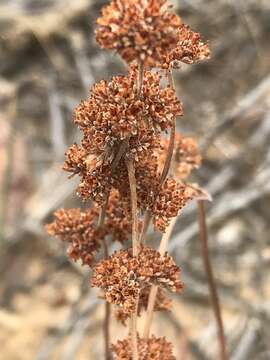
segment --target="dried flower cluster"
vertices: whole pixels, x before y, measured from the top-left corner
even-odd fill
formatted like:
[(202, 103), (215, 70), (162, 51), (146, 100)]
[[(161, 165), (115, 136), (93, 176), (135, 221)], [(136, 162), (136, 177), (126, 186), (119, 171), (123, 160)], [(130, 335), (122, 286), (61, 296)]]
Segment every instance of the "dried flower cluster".
[[(173, 360), (177, 359), (173, 356), (172, 347), (172, 343), (167, 342), (165, 338), (157, 338), (154, 336), (148, 339), (138, 339), (138, 344), (139, 360)], [(131, 339), (129, 338), (118, 342), (114, 345), (112, 347), (113, 352), (116, 356), (116, 360), (132, 360), (132, 352)]]
[(118, 192), (114, 190), (110, 195), (106, 212), (106, 216), (104, 224), (100, 228), (97, 224), (98, 222), (99, 212), (98, 208), (94, 206), (84, 212), (77, 208), (73, 209), (60, 209), (54, 213), (55, 221), (50, 224), (46, 227), (49, 234), (57, 237), (64, 241), (69, 243), (68, 252), (71, 259), (75, 261), (81, 260), (83, 265), (87, 265), (92, 266), (95, 259), (95, 255), (100, 249), (102, 242), (106, 236), (110, 236), (113, 241), (118, 241), (122, 243), (126, 242), (129, 238), (131, 233), (131, 221), (130, 212), (127, 205), (122, 202)]
[(121, 307), (124, 313), (134, 313), (137, 299), (141, 290), (152, 284), (156, 284), (174, 292), (179, 292), (182, 288), (182, 284), (179, 277), (180, 270), (171, 257), (166, 253), (164, 257), (157, 251), (149, 247), (142, 247), (137, 257), (133, 257), (132, 253), (132, 249), (122, 250), (115, 253), (108, 259), (100, 262), (94, 267), (94, 272), (92, 280), (92, 285), (101, 288), (104, 292), (105, 297), (107, 301)]
[[(93, 86), (87, 99), (81, 102), (75, 110), (74, 121), (82, 132), (82, 138), (79, 144), (73, 144), (66, 153), (66, 160), (63, 167), (71, 176), (79, 175), (80, 182), (77, 192), (82, 199), (91, 203), (91, 208), (84, 211), (77, 209), (58, 210), (55, 214), (55, 221), (47, 226), (48, 232), (69, 244), (68, 253), (72, 260), (79, 260), (93, 269), (91, 285), (102, 289), (104, 300), (116, 306), (116, 316), (123, 324), (130, 318), (133, 325), (131, 337), (112, 346), (112, 350), (117, 359), (173, 360), (172, 346), (163, 339), (152, 337), (143, 339), (137, 337), (136, 318), (148, 308), (152, 285), (158, 286), (157, 295), (153, 303), (153, 310), (171, 310), (171, 300), (167, 298), (164, 289), (178, 293), (183, 287), (180, 277), (180, 269), (165, 251), (160, 252), (143, 244), (143, 237), (151, 220), (156, 229), (166, 234), (167, 227), (189, 201), (201, 195), (201, 188), (185, 183), (192, 170), (200, 166), (201, 160), (197, 144), (193, 139), (175, 134), (176, 118), (183, 115), (182, 103), (177, 98), (171, 77), (173, 68), (177, 68), (181, 62), (189, 64), (209, 58), (208, 44), (202, 41), (200, 34), (192, 31), (171, 8), (166, 0), (112, 0), (111, 4), (103, 8), (102, 15), (97, 21), (96, 39), (102, 48), (116, 51), (128, 64), (129, 70), (126, 75), (113, 77), (110, 81), (103, 80)], [(110, 256), (107, 240), (120, 242), (124, 248)], [(104, 249), (104, 259), (98, 262), (96, 254)], [(108, 312), (105, 318), (106, 335), (109, 333)], [(106, 343), (106, 358), (109, 358), (108, 349), (110, 344)], [(164, 133), (169, 134), (169, 140), (164, 140)], [(132, 249), (128, 243), (132, 237)]]
[(113, 0), (110, 5), (103, 8), (102, 15), (97, 21), (98, 27), (96, 33), (96, 37), (99, 44), (104, 48), (117, 51), (121, 55), (123, 59), (129, 63), (136, 61), (142, 61), (146, 67), (152, 67), (167, 68), (174, 65), (180, 61), (190, 64), (208, 58), (210, 54), (208, 45), (202, 42), (200, 34), (192, 31), (189, 27), (184, 24), (179, 16), (171, 12), (167, 0)]
[[(154, 311), (171, 311), (172, 307), (172, 301), (167, 295), (163, 288), (158, 288), (157, 296), (155, 300)], [(138, 316), (142, 316), (143, 312), (143, 311), (147, 309), (148, 301), (151, 288), (150, 284), (140, 290), (140, 295), (138, 305)], [(124, 325), (126, 325), (127, 320), (130, 318), (130, 314), (124, 312), (123, 308), (118, 307), (115, 311), (115, 316), (118, 321)]]

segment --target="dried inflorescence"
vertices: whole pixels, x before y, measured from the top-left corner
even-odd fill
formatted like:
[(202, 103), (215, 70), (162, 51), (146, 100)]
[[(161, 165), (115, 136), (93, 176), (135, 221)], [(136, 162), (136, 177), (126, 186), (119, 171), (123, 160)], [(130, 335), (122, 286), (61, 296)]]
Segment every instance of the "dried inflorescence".
[(191, 190), (187, 185), (182, 183), (178, 183), (172, 178), (168, 178), (164, 183), (161, 188), (156, 199), (154, 205), (151, 210), (152, 211), (153, 219), (154, 226), (161, 231), (164, 232), (169, 224), (172, 218), (176, 217), (180, 211), (188, 202), (194, 198), (194, 194)]
[[(167, 342), (165, 338), (157, 338), (153, 336), (148, 339), (144, 339), (138, 338), (138, 346), (139, 360), (177, 360), (173, 354), (172, 347), (171, 343)], [(112, 350), (115, 356), (115, 360), (132, 360), (132, 348), (131, 339), (129, 338), (121, 341), (117, 341), (117, 343), (112, 346)]]
[[(79, 259), (93, 269), (92, 285), (100, 288), (106, 301), (117, 306), (117, 318), (124, 323), (132, 314), (132, 339), (120, 341), (112, 347), (116, 359), (128, 360), (136, 357), (136, 318), (145, 308), (151, 316), (152, 309), (147, 306), (151, 285), (159, 286), (153, 310), (169, 310), (172, 304), (161, 288), (179, 292), (183, 286), (179, 278), (180, 270), (168, 253), (163, 255), (154, 249), (140, 245), (146, 231), (150, 218), (153, 222), (155, 229), (165, 232), (172, 219), (176, 217), (184, 206), (193, 198), (204, 198), (209, 195), (196, 185), (187, 184), (186, 180), (192, 170), (200, 166), (201, 160), (196, 142), (192, 139), (178, 135), (174, 138), (176, 117), (183, 115), (182, 105), (176, 96), (171, 77), (173, 68), (178, 68), (180, 63), (190, 64), (208, 58), (210, 54), (208, 44), (203, 42), (199, 33), (194, 32), (182, 22), (179, 16), (171, 12), (167, 0), (112, 0), (111, 4), (103, 8), (102, 15), (97, 21), (96, 38), (101, 47), (117, 51), (130, 66), (127, 76), (115, 76), (109, 81), (103, 80), (93, 86), (89, 98), (81, 103), (75, 110), (74, 121), (84, 133), (80, 145), (73, 144), (67, 152), (63, 169), (72, 175), (79, 175), (81, 179), (77, 192), (83, 200), (93, 200), (92, 208), (83, 212), (78, 209), (60, 210), (55, 213), (55, 221), (47, 226), (48, 232), (69, 243), (69, 256), (75, 261)], [(174, 360), (171, 344), (160, 338), (151, 337), (150, 339), (138, 339), (138, 360)], [(116, 252), (108, 258), (107, 238), (124, 244), (132, 233), (133, 248)], [(95, 255), (103, 244), (106, 258), (95, 265)], [(171, 177), (167, 178), (169, 164), (179, 183)], [(170, 142), (162, 140), (163, 133), (170, 131)], [(109, 312), (106, 306), (105, 331), (107, 335)], [(161, 85), (163, 74), (167, 74), (168, 86)], [(145, 214), (142, 234), (140, 217)], [(106, 358), (110, 357), (106, 343)], [(159, 67), (159, 72), (152, 70)], [(172, 152), (173, 142), (176, 146)]]
[(170, 12), (167, 0), (113, 0), (110, 5), (102, 8), (102, 16), (97, 20), (98, 26), (96, 33), (97, 42), (104, 48), (117, 51), (121, 55), (123, 59), (129, 63), (135, 60), (139, 61), (143, 61), (145, 65), (150, 67), (159, 66), (162, 62), (165, 55), (177, 45), (178, 37), (178, 29), (182, 23), (180, 17), (175, 14)]
[(197, 61), (208, 59), (210, 55), (209, 44), (202, 42), (200, 34), (191, 30), (189, 26), (183, 24), (181, 18), (176, 14), (171, 12), (167, 0), (113, 0), (110, 5), (103, 8), (102, 15), (97, 21), (99, 26), (96, 31), (96, 38), (98, 43), (104, 48), (117, 51), (126, 62), (141, 61), (147, 67), (157, 67), (167, 69), (173, 67), (179, 67), (180, 62), (191, 64)]
[(153, 72), (145, 71), (141, 94), (139, 98), (136, 90), (137, 74), (138, 70), (133, 66), (128, 76), (116, 76), (110, 82), (102, 81), (94, 86), (89, 99), (82, 102), (75, 111), (75, 122), (83, 132), (83, 137), (81, 146), (74, 144), (67, 153), (67, 159), (64, 165), (64, 170), (81, 176), (81, 181), (78, 192), (84, 200), (91, 198), (99, 204), (103, 204), (106, 198), (106, 193), (113, 187), (121, 189), (123, 182), (128, 183), (128, 177), (121, 156), (116, 165), (115, 162), (123, 143), (125, 147), (122, 156), (133, 158), (140, 168), (140, 162), (146, 162), (150, 160), (156, 148), (160, 147), (160, 132), (170, 128), (176, 116), (183, 114), (181, 103), (177, 100), (174, 90), (169, 87), (160, 87), (160, 74)]
[[(154, 311), (170, 311), (172, 308), (172, 300), (169, 298), (164, 290), (160, 288), (158, 288), (157, 294), (154, 307)], [(138, 316), (141, 316), (143, 311), (147, 309), (148, 301), (151, 288), (150, 284), (144, 288), (140, 291), (140, 295), (138, 303)], [(115, 312), (115, 316), (118, 321), (124, 325), (126, 325), (126, 321), (130, 318), (130, 314), (125, 313), (122, 308), (117, 308)]]
[(118, 192), (115, 189), (110, 195), (106, 212), (105, 223), (100, 227), (97, 226), (99, 214), (99, 209), (95, 206), (85, 211), (84, 212), (77, 208), (73, 209), (61, 209), (55, 212), (55, 221), (48, 225), (47, 226), (47, 230), (50, 235), (56, 236), (62, 240), (69, 243), (68, 253), (71, 259), (75, 261), (80, 259), (83, 265), (88, 264), (86, 265), (92, 266), (95, 259), (95, 255), (100, 248), (102, 242), (106, 236), (110, 235), (111, 239), (123, 243), (129, 239), (131, 232), (131, 217), (129, 207), (129, 205), (122, 201)]
[(209, 59), (210, 55), (210, 51), (208, 43), (205, 43), (202, 41), (200, 33), (192, 31), (189, 26), (182, 23), (178, 30), (179, 36), (177, 46), (170, 51), (164, 58), (163, 68), (167, 69), (172, 68), (178, 68), (181, 62), (188, 64), (192, 64), (198, 61)]
[(62, 240), (69, 243), (68, 251), (69, 257), (75, 261), (80, 259), (82, 263), (91, 266), (94, 260), (96, 252), (100, 249), (100, 241), (104, 238), (105, 234), (103, 229), (98, 229), (94, 226), (97, 216), (97, 212), (95, 208), (92, 208), (82, 213), (80, 209), (61, 209), (55, 212), (55, 221), (48, 225), (47, 226), (47, 230), (50, 235), (56, 236)]
[(125, 313), (130, 314), (135, 312), (136, 304), (140, 291), (151, 284), (156, 284), (174, 292), (181, 290), (183, 286), (180, 280), (180, 272), (179, 268), (168, 254), (162, 255), (157, 251), (149, 247), (141, 247), (137, 257), (133, 257), (132, 253), (132, 249), (117, 251), (109, 258), (98, 263), (94, 268), (94, 274), (92, 280), (92, 286), (99, 287), (104, 291), (104, 295), (107, 301), (121, 307)]

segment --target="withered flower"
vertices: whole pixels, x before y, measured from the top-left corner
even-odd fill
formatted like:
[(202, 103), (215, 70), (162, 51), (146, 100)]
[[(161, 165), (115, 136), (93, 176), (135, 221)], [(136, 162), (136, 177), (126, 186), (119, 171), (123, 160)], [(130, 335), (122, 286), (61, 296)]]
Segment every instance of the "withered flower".
[(116, 190), (113, 190), (110, 195), (106, 212), (105, 222), (99, 229), (97, 225), (99, 214), (99, 208), (93, 204), (92, 208), (85, 211), (84, 212), (77, 208), (69, 209), (60, 209), (54, 213), (55, 221), (47, 225), (46, 228), (49, 234), (69, 243), (68, 254), (73, 261), (82, 260), (82, 263), (92, 266), (95, 259), (95, 254), (100, 248), (102, 242), (106, 236), (110, 235), (112, 240), (123, 243), (128, 240), (131, 233), (131, 220), (129, 204), (122, 200), (119, 194)]
[[(139, 360), (177, 360), (173, 354), (172, 349), (172, 343), (167, 342), (165, 338), (157, 338), (153, 336), (148, 339), (144, 339), (138, 338), (138, 352)], [(119, 339), (116, 344), (112, 345), (112, 350), (115, 356), (115, 360), (132, 360), (132, 348), (131, 339), (130, 338), (120, 341)]]
[(210, 51), (208, 43), (205, 43), (202, 41), (200, 33), (192, 31), (189, 26), (182, 23), (178, 30), (179, 37), (178, 41), (177, 46), (170, 51), (164, 58), (163, 68), (178, 68), (181, 62), (188, 64), (192, 64), (199, 61), (205, 60), (210, 58)]
[(175, 117), (183, 114), (181, 103), (177, 100), (174, 90), (169, 87), (160, 87), (160, 75), (155, 72), (145, 71), (141, 98), (138, 98), (136, 90), (137, 69), (133, 66), (128, 76), (119, 76), (112, 78), (111, 82), (102, 81), (94, 86), (90, 97), (87, 101), (83, 101), (75, 111), (75, 121), (83, 132), (83, 138), (81, 148), (74, 144), (67, 153), (67, 159), (64, 165), (64, 170), (81, 176), (81, 182), (77, 192), (85, 200), (91, 198), (100, 204), (104, 203), (106, 193), (111, 187), (122, 188), (121, 179), (127, 184), (127, 174), (124, 162), (118, 164), (113, 171), (112, 166), (123, 140), (127, 142), (125, 156), (133, 158), (138, 163), (152, 156), (160, 141), (160, 132), (171, 127)]
[(180, 211), (189, 201), (193, 199), (194, 195), (190, 188), (186, 185), (182, 183), (178, 183), (172, 178), (168, 178), (164, 183), (159, 192), (152, 208), (153, 222), (155, 227), (164, 233), (172, 218), (176, 217)]
[(103, 229), (97, 229), (94, 224), (97, 217), (97, 210), (94, 208), (81, 213), (80, 209), (61, 209), (55, 212), (55, 221), (50, 224), (46, 227), (49, 234), (57, 237), (64, 241), (69, 243), (68, 252), (69, 255), (72, 260), (76, 261), (80, 259), (83, 265), (86, 264), (90, 266), (92, 265), (96, 254), (100, 247), (100, 242), (104, 237), (105, 234)]
[(125, 313), (129, 314), (134, 313), (136, 306), (136, 301), (139, 295), (141, 289), (152, 284), (156, 284), (174, 292), (181, 290), (183, 286), (180, 280), (180, 270), (171, 257), (166, 253), (163, 257), (157, 250), (147, 247), (141, 247), (137, 257), (132, 257), (132, 249), (123, 250), (116, 252), (109, 258), (98, 263), (94, 268), (94, 272), (92, 280), (92, 286), (101, 288), (104, 292), (105, 299), (109, 302), (117, 305), (121, 307)]
[(80, 147), (75, 143), (70, 147), (66, 153), (66, 160), (63, 167), (63, 170), (70, 172), (72, 175), (79, 174), (81, 175), (85, 173), (86, 169), (86, 165), (85, 161), (87, 156), (87, 152), (84, 148)]
[[(160, 288), (158, 288), (158, 290), (156, 298), (154, 307), (154, 311), (170, 311), (172, 308), (172, 300), (169, 298), (164, 290)], [(147, 286), (141, 290), (138, 305), (138, 316), (141, 316), (143, 311), (147, 309), (149, 296), (151, 288), (151, 286)], [(115, 312), (115, 316), (118, 321), (124, 325), (126, 325), (127, 318), (128, 320), (130, 316), (130, 314), (125, 313), (121, 308), (117, 308)]]
[(178, 35), (178, 29), (181, 24), (181, 20), (179, 16), (169, 11), (169, 6), (166, 0), (113, 0), (110, 5), (106, 6), (102, 9), (102, 15), (97, 21), (98, 27), (96, 31), (96, 38), (101, 47), (104, 48), (117, 51), (121, 55), (123, 59), (129, 63), (135, 60), (139, 61), (143, 61), (146, 66), (152, 67), (159, 66), (162, 62), (165, 55), (177, 45)]

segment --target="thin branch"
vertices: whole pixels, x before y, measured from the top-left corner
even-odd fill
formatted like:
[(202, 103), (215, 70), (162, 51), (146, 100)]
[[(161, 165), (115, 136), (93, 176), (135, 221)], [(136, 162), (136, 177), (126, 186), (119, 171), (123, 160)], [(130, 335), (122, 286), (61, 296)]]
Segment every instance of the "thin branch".
[[(109, 360), (111, 359), (110, 348), (110, 319), (111, 309), (111, 305), (109, 302), (105, 301), (105, 312), (103, 328), (104, 329), (104, 333), (105, 353), (105, 360)], [(108, 245), (106, 240), (105, 238), (103, 242), (104, 248), (104, 258), (107, 259), (108, 259), (109, 254), (108, 249)]]
[(212, 304), (216, 320), (218, 331), (219, 340), (220, 346), (220, 360), (228, 360), (226, 349), (226, 345), (224, 331), (219, 300), (216, 286), (214, 278), (209, 254), (208, 243), (208, 238), (204, 202), (203, 200), (197, 200), (199, 215), (200, 234), (200, 238), (202, 249), (202, 255), (204, 263), (210, 294)]
[[(98, 222), (98, 228), (103, 226), (104, 224), (105, 219), (106, 215), (107, 205), (108, 207), (109, 196), (109, 194), (110, 196), (109, 191), (106, 195), (105, 201), (101, 209), (100, 210)], [(108, 252), (107, 245), (105, 250), (105, 246), (104, 245), (104, 253)]]
[[(137, 198), (136, 181), (134, 164), (133, 160), (127, 159), (126, 162), (127, 167), (130, 186), (131, 200), (132, 222), (132, 239), (133, 255), (134, 257), (138, 256), (139, 247), (138, 238), (138, 221)], [(138, 295), (136, 310), (134, 314), (132, 314), (131, 321), (131, 327), (132, 349), (132, 356), (133, 360), (138, 360), (138, 353), (137, 330), (137, 309), (139, 297)]]
[[(105, 301), (105, 312), (103, 325), (104, 337), (104, 344), (105, 348), (104, 350), (105, 356), (105, 360), (109, 360), (111, 359), (110, 350), (110, 320), (111, 306), (109, 302)], [(107, 192), (105, 202), (100, 211), (98, 223), (98, 228), (102, 227), (104, 224), (109, 197), (110, 192)], [(108, 259), (109, 254), (108, 249), (108, 245), (106, 240), (105, 237), (103, 241), (104, 253), (104, 259)]]
[(140, 243), (141, 245), (145, 245), (146, 235), (147, 231), (151, 221), (151, 214), (150, 210), (146, 210), (145, 213), (144, 217), (143, 226), (140, 238)]
[(128, 173), (130, 188), (131, 200), (132, 222), (132, 239), (133, 255), (134, 257), (138, 255), (139, 246), (138, 241), (138, 215), (137, 202), (137, 198), (136, 181), (134, 164), (133, 160), (127, 159), (126, 162)]
[[(169, 144), (167, 153), (162, 173), (160, 179), (160, 187), (162, 186), (168, 175), (170, 169), (173, 156), (174, 147), (175, 143), (176, 123), (176, 119), (174, 117), (173, 121), (170, 134)], [(145, 243), (145, 239), (148, 227), (149, 227), (151, 220), (151, 215), (149, 211), (146, 211), (144, 218), (142, 234), (141, 235), (140, 241), (143, 245)], [(175, 90), (174, 82), (172, 74), (172, 70), (167, 71), (167, 75), (170, 87), (174, 90)]]
[[(148, 301), (144, 328), (143, 332), (143, 336), (145, 339), (149, 338), (151, 325), (152, 323), (153, 315), (154, 311), (154, 307), (158, 290), (158, 286), (154, 285), (152, 285), (149, 296)], [(177, 218), (178, 217), (175, 217), (167, 228), (161, 240), (159, 251), (162, 256), (165, 254), (171, 234), (175, 224), (176, 224)]]
[(138, 70), (137, 87), (137, 91), (138, 97), (140, 97), (142, 93), (143, 80), (144, 70), (144, 65), (143, 61), (139, 61), (138, 64)]

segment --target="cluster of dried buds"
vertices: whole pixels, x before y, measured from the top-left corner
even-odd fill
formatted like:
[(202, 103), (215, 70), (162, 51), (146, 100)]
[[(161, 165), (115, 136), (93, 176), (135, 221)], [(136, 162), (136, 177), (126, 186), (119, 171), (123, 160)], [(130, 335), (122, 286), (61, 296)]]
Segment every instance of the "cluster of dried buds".
[[(171, 9), (166, 0), (112, 0), (111, 4), (103, 8), (102, 15), (97, 21), (96, 39), (102, 48), (114, 50), (129, 64), (128, 74), (114, 77), (109, 81), (103, 80), (93, 86), (88, 99), (82, 101), (75, 110), (74, 121), (79, 127), (83, 134), (80, 144), (73, 144), (67, 152), (63, 169), (72, 175), (80, 175), (80, 183), (77, 192), (82, 199), (91, 203), (91, 208), (83, 212), (78, 209), (62, 209), (55, 212), (55, 221), (47, 226), (48, 232), (69, 243), (68, 254), (73, 261), (79, 260), (93, 270), (91, 285), (101, 289), (103, 298), (116, 307), (115, 316), (124, 325), (128, 319), (141, 315), (147, 307), (151, 286), (159, 286), (153, 310), (171, 310), (171, 301), (167, 296), (166, 291), (179, 292), (183, 287), (180, 277), (180, 270), (171, 257), (145, 245), (142, 237), (151, 219), (155, 229), (164, 233), (172, 220), (191, 199), (201, 196), (202, 192), (199, 187), (186, 181), (192, 170), (200, 167), (201, 159), (196, 141), (175, 133), (175, 119), (183, 114), (182, 104), (177, 98), (171, 77), (172, 69), (178, 67), (181, 62), (189, 64), (208, 58), (210, 53), (207, 43), (203, 43), (199, 34), (192, 31)], [(160, 338), (140, 338), (136, 331), (125, 340), (120, 341), (111, 348), (116, 359), (154, 359), (159, 360), (174, 359), (171, 344)], [(108, 257), (107, 239), (120, 242), (124, 248)], [(103, 247), (105, 259), (97, 262)], [(163, 136), (170, 132), (169, 140)], [(129, 241), (132, 237), (132, 248)]]

